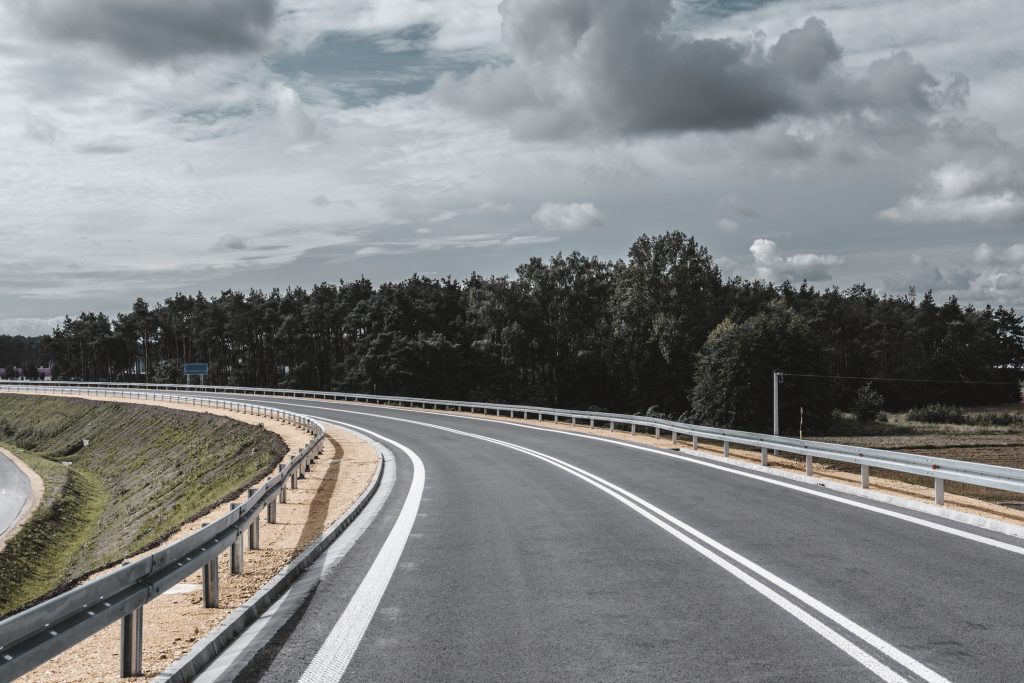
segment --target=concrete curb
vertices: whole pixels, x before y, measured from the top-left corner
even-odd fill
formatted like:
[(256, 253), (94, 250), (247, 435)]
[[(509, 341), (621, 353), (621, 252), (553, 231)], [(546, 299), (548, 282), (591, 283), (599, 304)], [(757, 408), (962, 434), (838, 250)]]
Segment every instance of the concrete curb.
[(1024, 526), (993, 519), (977, 514), (948, 509), (929, 503), (914, 500), (900, 496), (862, 488), (817, 477), (809, 477), (804, 474), (782, 470), (776, 467), (767, 467), (735, 458), (716, 455), (684, 448), (672, 449), (689, 456), (708, 460), (720, 464), (752, 471), (824, 488), (837, 492), (871, 500), (953, 521), (1018, 538), (1024, 539)]
[(383, 477), (384, 456), (379, 445), (358, 435), (372, 444), (378, 453), (378, 464), (371, 484), (342, 517), (244, 603), (227, 616), (224, 621), (193, 646), (190, 651), (151, 680), (161, 683), (184, 683), (195, 678), (246, 628), (258, 619), (341, 534), (356, 519), (379, 488)]

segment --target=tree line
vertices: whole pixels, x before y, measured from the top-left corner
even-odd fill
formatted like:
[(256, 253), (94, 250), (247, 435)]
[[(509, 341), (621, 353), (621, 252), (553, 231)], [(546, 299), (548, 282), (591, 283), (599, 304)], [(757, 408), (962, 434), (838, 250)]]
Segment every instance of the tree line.
[(375, 286), (365, 278), (280, 291), (225, 291), (214, 297), (178, 294), (152, 306), (141, 299), (112, 319), (101, 313), (83, 312), (41, 338), (0, 337), (0, 365), (53, 362), (55, 379), (181, 382), (184, 362), (210, 363), (209, 383), (329, 390), (544, 405), (669, 416), (702, 423), (764, 431), (771, 426), (771, 372), (782, 371), (782, 430), (796, 432), (800, 410), (808, 427), (825, 427), (834, 411), (848, 409), (869, 382), (890, 410), (938, 402), (966, 405), (1018, 401), (1024, 357), (1024, 323), (1012, 308), (963, 306), (953, 297), (941, 304), (928, 293), (888, 297), (860, 284), (845, 290), (723, 277), (707, 249), (682, 232), (638, 237), (624, 260), (608, 261), (576, 252), (532, 259), (517, 268), (515, 277), (472, 275), (462, 281), (419, 276)]

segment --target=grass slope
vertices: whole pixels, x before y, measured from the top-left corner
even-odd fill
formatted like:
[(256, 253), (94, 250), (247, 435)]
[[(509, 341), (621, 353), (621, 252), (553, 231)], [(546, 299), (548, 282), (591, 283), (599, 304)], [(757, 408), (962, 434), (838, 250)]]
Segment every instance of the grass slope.
[(259, 427), (216, 416), (157, 407), (50, 397), (0, 395), (0, 441), (43, 477), (46, 490), (40, 507), (0, 554), (0, 614), (8, 613), (59, 590), (92, 571), (111, 565), (160, 542), (175, 529), (264, 475), (288, 449), (277, 436)]

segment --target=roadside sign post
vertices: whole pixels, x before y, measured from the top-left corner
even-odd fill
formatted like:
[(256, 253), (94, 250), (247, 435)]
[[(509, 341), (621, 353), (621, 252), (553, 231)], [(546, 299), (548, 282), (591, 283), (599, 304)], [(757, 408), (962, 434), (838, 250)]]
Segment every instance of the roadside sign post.
[(209, 373), (209, 363), (185, 363), (183, 367), (183, 373), (186, 377), (187, 384), (191, 384), (191, 377), (196, 376), (200, 377), (200, 385), (204, 384), (204, 379)]

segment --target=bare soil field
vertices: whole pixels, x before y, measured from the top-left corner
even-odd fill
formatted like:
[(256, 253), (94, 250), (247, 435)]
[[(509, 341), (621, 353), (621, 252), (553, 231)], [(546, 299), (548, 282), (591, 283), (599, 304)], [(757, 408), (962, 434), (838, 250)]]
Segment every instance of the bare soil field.
[[(987, 426), (915, 423), (907, 420), (904, 415), (895, 415), (888, 422), (863, 425), (858, 431), (870, 432), (873, 428), (877, 434), (863, 433), (847, 436), (807, 437), (817, 440), (912, 453), (1009, 467), (1024, 468), (1024, 430), (1019, 426)], [(1024, 502), (1024, 495), (947, 481), (946, 491), (977, 497), (983, 500), (1014, 505)], [(930, 479), (894, 472), (886, 472), (883, 476), (919, 485), (930, 485)], [(1014, 404), (968, 411), (975, 414), (986, 412), (1008, 412), (1024, 414), (1024, 405)], [(857, 467), (847, 467), (839, 463), (829, 465), (840, 471), (856, 471)]]

